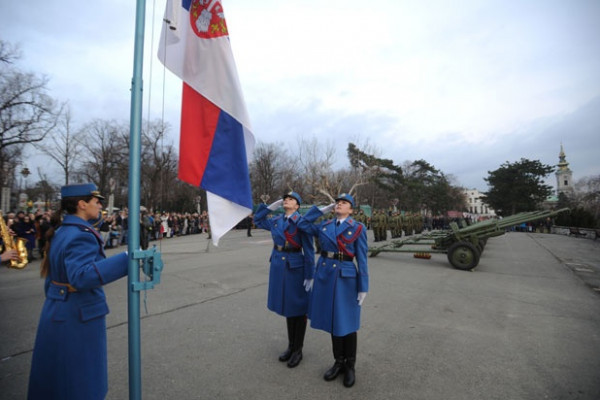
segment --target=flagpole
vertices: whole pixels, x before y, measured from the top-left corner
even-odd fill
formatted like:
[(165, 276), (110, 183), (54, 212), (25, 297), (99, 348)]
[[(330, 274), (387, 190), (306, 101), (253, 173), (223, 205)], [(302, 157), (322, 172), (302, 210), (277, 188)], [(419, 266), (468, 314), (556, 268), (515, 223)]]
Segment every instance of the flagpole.
[(141, 135), (143, 75), (143, 57), (145, 18), (145, 0), (136, 0), (136, 9), (135, 37), (134, 50), (134, 62), (131, 95), (130, 136), (129, 179), (128, 186), (129, 191), (128, 202), (129, 213), (128, 218), (128, 249), (129, 259), (128, 282), (128, 327), (129, 349), (129, 400), (141, 400), (141, 351), (140, 328), (140, 292), (133, 287), (139, 280), (140, 273), (139, 260), (134, 258), (134, 254), (140, 249), (140, 181)]

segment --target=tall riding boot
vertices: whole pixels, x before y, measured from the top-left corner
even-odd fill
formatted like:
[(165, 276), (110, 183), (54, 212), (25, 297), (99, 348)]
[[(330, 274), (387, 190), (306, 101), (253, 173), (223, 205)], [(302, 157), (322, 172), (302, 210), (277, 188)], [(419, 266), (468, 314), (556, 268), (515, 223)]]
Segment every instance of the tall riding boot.
[(335, 361), (334, 365), (324, 374), (324, 379), (327, 381), (331, 381), (335, 379), (344, 369), (344, 337), (335, 336), (331, 335), (332, 339), (332, 345), (333, 353)]
[(294, 318), (287, 317), (286, 320), (287, 329), (288, 337), (288, 347), (284, 352), (279, 355), (279, 361), (284, 362), (289, 360), (292, 354), (292, 350), (294, 342)]
[(345, 372), (344, 379), (343, 383), (345, 387), (352, 387), (355, 382), (355, 366), (357, 346), (357, 333), (353, 332), (343, 338), (344, 342), (345, 368)]
[(293, 340), (292, 349), (292, 353), (287, 365), (291, 368), (295, 367), (299, 364), (303, 357), (302, 353), (303, 343), (305, 335), (307, 323), (307, 319), (305, 315), (292, 318), (295, 320), (294, 325)]

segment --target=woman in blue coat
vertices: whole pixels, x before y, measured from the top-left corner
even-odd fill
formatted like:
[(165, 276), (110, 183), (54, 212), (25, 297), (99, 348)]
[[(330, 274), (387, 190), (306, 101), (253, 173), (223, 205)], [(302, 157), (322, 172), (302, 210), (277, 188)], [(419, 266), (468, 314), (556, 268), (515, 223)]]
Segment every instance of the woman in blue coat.
[[(332, 346), (335, 363), (324, 375), (324, 379), (328, 381), (334, 380), (340, 373), (344, 372), (344, 385), (349, 388), (355, 384), (355, 367), (357, 344), (357, 331), (360, 326), (360, 318), (361, 306), (368, 291), (367, 240), (367, 230), (365, 226), (351, 217), (354, 206), (354, 198), (348, 194), (341, 194), (335, 199), (336, 203), (321, 209), (314, 206), (298, 222), (299, 229), (319, 238), (321, 249), (321, 257), (317, 260), (309, 317), (311, 321), (311, 327), (329, 332), (332, 338)], [(316, 219), (328, 212), (334, 207), (336, 218), (313, 224)]]
[[(94, 184), (67, 185), (61, 188), (61, 209), (53, 217), (53, 226), (48, 233), (47, 249), (40, 273), (46, 278), (44, 286), (46, 297), (41, 314), (32, 359), (28, 395), (28, 399), (86, 399), (104, 399), (108, 391), (107, 372), (107, 346), (105, 317), (109, 311), (102, 286), (127, 275), (129, 258), (125, 252), (106, 258), (101, 237), (88, 221), (97, 219), (102, 209), (102, 197)], [(61, 223), (60, 219), (63, 212), (67, 213)]]
[[(279, 361), (286, 362), (289, 368), (296, 367), (302, 359), (302, 351), (307, 322), (306, 318), (309, 297), (308, 292), (312, 288), (314, 267), (314, 250), (311, 236), (299, 231), (296, 224), (300, 218), (298, 211), (302, 200), (298, 193), (291, 191), (275, 202), (268, 206), (264, 204), (259, 205), (254, 217), (256, 227), (271, 231), (274, 244), (270, 259), (270, 264), (268, 298), (268, 309), (286, 318), (288, 337), (288, 347), (279, 357)], [(268, 214), (277, 209), (283, 205), (284, 214), (267, 219)]]

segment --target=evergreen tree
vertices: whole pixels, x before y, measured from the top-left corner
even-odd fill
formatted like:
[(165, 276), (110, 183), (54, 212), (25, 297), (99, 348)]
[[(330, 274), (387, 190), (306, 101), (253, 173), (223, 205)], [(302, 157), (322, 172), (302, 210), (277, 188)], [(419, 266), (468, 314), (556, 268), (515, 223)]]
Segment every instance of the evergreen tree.
[(498, 169), (494, 171), (488, 171), (489, 176), (483, 179), (488, 183), (489, 191), (483, 193), (482, 200), (493, 208), (498, 215), (505, 216), (512, 215), (521, 212), (537, 210), (539, 206), (552, 192), (551, 186), (544, 184), (544, 179), (555, 169), (551, 166), (542, 164), (540, 161), (522, 158), (520, 161), (513, 163), (506, 162)]

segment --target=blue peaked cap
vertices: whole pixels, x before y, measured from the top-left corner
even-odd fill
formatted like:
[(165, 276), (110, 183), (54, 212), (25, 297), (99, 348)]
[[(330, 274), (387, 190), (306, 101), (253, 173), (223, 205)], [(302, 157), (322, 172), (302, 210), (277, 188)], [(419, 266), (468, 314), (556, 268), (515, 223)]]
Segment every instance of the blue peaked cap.
[(102, 200), (105, 198), (100, 194), (95, 184), (91, 183), (84, 184), (80, 184), (61, 186), (61, 198), (74, 197), (81, 197), (92, 196)]
[(342, 193), (335, 198), (336, 201), (341, 200), (343, 200), (349, 202), (351, 205), (353, 209), (355, 206), (354, 198), (349, 194), (345, 193)]
[(301, 205), (301, 199), (300, 195), (296, 192), (292, 191), (285, 193), (282, 198), (285, 199), (286, 197), (290, 197), (295, 199), (298, 203), (298, 205)]

